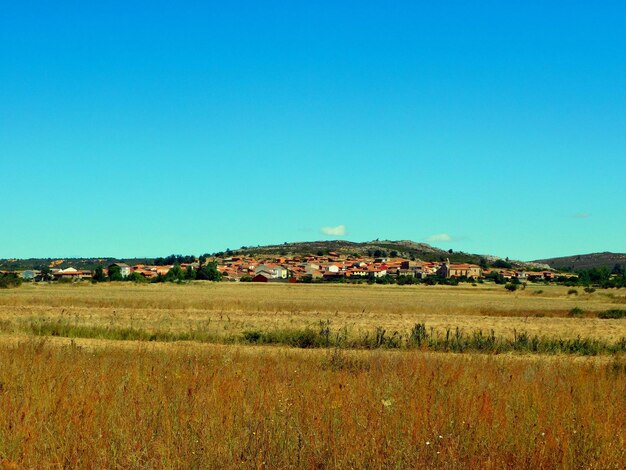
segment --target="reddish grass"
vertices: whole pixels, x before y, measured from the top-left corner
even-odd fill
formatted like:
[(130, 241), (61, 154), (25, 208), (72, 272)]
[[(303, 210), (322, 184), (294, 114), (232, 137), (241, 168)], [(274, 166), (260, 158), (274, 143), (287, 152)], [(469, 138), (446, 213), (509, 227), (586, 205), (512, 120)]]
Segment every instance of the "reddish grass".
[(620, 358), (610, 361), (437, 354), (414, 352), (336, 352), (229, 346), (163, 346), (150, 350), (141, 347), (89, 349), (53, 346), (32, 340), (16, 346), (0, 345), (0, 463), (22, 467), (189, 467), (354, 468), (621, 468), (625, 460), (626, 388), (626, 364)]

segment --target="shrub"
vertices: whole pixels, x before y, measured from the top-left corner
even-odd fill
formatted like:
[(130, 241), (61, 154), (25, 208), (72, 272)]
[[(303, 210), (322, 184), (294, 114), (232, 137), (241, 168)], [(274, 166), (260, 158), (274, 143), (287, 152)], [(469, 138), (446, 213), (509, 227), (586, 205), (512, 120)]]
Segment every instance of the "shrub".
[(21, 278), (14, 274), (0, 274), (0, 288), (11, 288), (20, 286), (22, 282)]
[(578, 307), (573, 307), (569, 312), (569, 316), (574, 317), (576, 317), (581, 316), (584, 312), (584, 310)]
[(567, 293), (569, 295), (578, 295), (578, 290), (576, 289), (569, 289)]
[(600, 312), (597, 316), (601, 319), (621, 319), (625, 317), (626, 317), (626, 310), (620, 309), (613, 309), (602, 312)]
[(262, 337), (262, 333), (258, 331), (244, 331), (242, 335), (244, 340), (247, 342), (252, 343), (259, 343)]
[(147, 278), (137, 272), (132, 272), (125, 280), (137, 283), (147, 283), (149, 282)]
[(590, 294), (591, 293), (595, 292), (596, 290), (595, 288), (591, 287), (585, 287), (584, 290), (585, 292)]
[(505, 289), (512, 292), (517, 290), (518, 289), (518, 285), (516, 284), (508, 283), (505, 285)]

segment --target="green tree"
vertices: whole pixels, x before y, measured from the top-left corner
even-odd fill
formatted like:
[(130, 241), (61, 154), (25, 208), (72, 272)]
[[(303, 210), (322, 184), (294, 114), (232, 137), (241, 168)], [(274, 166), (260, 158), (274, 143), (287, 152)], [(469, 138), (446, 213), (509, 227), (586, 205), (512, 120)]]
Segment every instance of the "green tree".
[(22, 279), (16, 275), (12, 273), (8, 273), (6, 274), (0, 273), (0, 288), (8, 288), (17, 287), (21, 285)]
[(188, 266), (186, 270), (185, 277), (188, 280), (195, 280), (196, 278), (196, 271), (190, 266)]
[(97, 268), (96, 266), (93, 276), (93, 282), (104, 282), (108, 279), (104, 273), (102, 266), (98, 266)]
[(508, 262), (508, 257), (507, 260), (497, 259), (493, 264), (494, 267), (502, 269), (508, 269), (512, 268), (512, 264)]
[(149, 281), (144, 276), (137, 272), (133, 272), (124, 280), (131, 281), (137, 283), (146, 283)]
[(120, 267), (115, 265), (113, 265), (109, 267), (108, 277), (109, 276), (109, 281), (122, 281), (123, 279)]
[(211, 262), (199, 268), (196, 274), (196, 279), (199, 280), (217, 281), (221, 281), (223, 275), (218, 271), (217, 267), (217, 263)]
[(181, 281), (185, 279), (185, 273), (179, 264), (175, 264), (168, 272), (165, 277), (165, 280), (168, 281), (172, 282)]

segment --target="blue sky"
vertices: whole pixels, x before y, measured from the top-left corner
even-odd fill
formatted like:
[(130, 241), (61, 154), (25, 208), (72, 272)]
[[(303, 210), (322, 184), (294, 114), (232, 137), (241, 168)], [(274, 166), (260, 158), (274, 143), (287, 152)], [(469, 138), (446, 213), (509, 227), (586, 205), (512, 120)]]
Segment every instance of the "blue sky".
[(626, 4), (622, 2), (372, 2), (132, 2), (19, 2), (0, 3), (0, 257), (160, 256), (172, 253), (198, 254), (249, 245), (336, 238), (363, 241), (377, 238), (423, 240), (443, 248), (527, 259), (600, 251), (626, 251)]

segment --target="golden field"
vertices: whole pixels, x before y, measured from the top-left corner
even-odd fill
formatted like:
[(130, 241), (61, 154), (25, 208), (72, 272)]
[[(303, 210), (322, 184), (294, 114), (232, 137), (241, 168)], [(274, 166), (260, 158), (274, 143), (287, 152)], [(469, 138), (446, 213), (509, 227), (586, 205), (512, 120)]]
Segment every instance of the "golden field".
[[(317, 328), (321, 320), (354, 335), (379, 327), (404, 331), (421, 321), (434, 328), (493, 329), (499, 336), (521, 331), (564, 338), (580, 336), (615, 342), (626, 335), (625, 320), (599, 320), (595, 313), (625, 306), (626, 292), (617, 290), (567, 295), (568, 288), (535, 285), (511, 294), (499, 286), (453, 286), (269, 285), (236, 284), (142, 285), (115, 283), (97, 285), (28, 285), (0, 292), (0, 468), (87, 468), (495, 468), (622, 468), (626, 457), (626, 363), (623, 354), (591, 356), (574, 355), (439, 353), (410, 350), (297, 349), (279, 346), (134, 341), (34, 336), (29, 324), (62, 321), (78, 327), (131, 327), (151, 331), (207, 330), (216, 341), (250, 330)], [(574, 306), (584, 310), (579, 318), (567, 315)]]
[[(0, 291), (0, 319), (6, 330), (10, 325), (44, 319), (56, 320), (61, 318), (82, 325), (111, 325), (136, 328), (181, 331), (200, 329), (218, 336), (236, 334), (248, 329), (298, 328), (313, 327), (328, 319), (334, 329), (347, 327), (348, 333), (354, 335), (380, 327), (393, 331), (405, 331), (419, 322), (438, 329), (452, 328), (494, 330), (497, 335), (512, 335), (515, 330), (537, 335), (570, 338), (578, 336), (615, 341), (626, 336), (626, 328), (622, 320), (600, 320), (594, 316), (597, 312), (614, 308), (626, 308), (626, 292), (622, 290), (598, 291), (587, 295), (581, 288), (578, 295), (567, 295), (568, 288), (557, 286), (533, 286), (515, 293), (508, 292), (501, 286), (407, 286), (243, 284), (219, 283), (199, 283), (188, 285), (162, 284), (136, 285), (128, 283), (84, 284), (75, 285), (25, 285), (18, 289)], [(576, 306), (585, 312), (581, 317), (571, 318), (567, 313)]]

